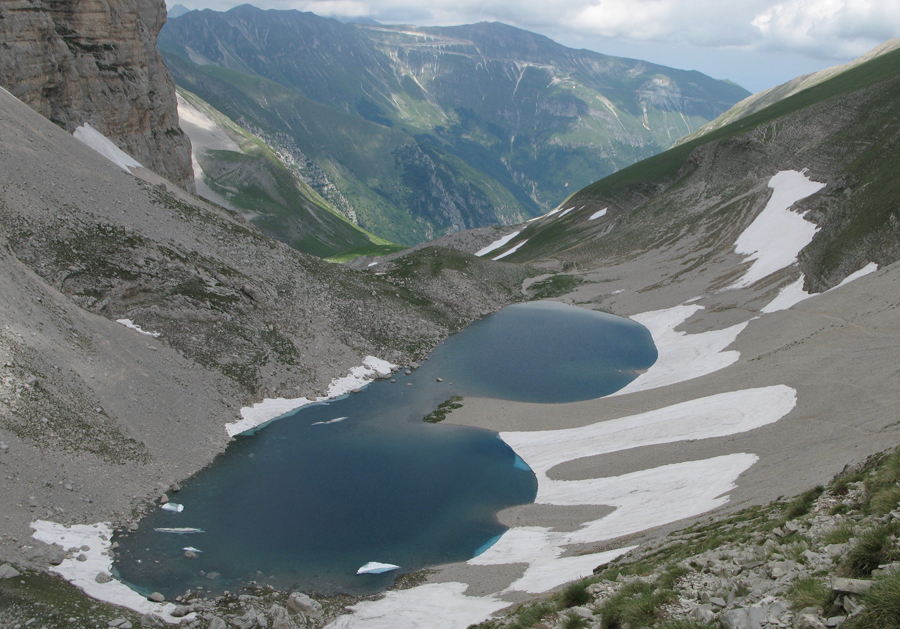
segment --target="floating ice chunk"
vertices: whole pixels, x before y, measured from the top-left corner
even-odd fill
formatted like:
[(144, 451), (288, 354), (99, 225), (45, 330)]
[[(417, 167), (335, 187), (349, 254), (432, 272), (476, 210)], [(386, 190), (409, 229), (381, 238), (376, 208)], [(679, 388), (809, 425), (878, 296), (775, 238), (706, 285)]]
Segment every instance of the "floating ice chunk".
[(89, 124), (85, 123), (74, 131), (73, 136), (113, 163), (129, 173), (131, 168), (142, 168), (142, 165), (129, 155), (116, 146), (113, 142), (100, 133)]
[(368, 562), (358, 569), (356, 574), (380, 574), (399, 569), (398, 565), (375, 562)]
[(519, 234), (522, 232), (519, 230), (503, 237), (497, 240), (473, 254), (480, 257), (502, 247), (509, 242)]
[(187, 546), (189, 547), (185, 547), (181, 550), (188, 551), (189, 551), (197, 553), (203, 552), (201, 550), (191, 546)]
[(312, 424), (313, 426), (320, 425), (327, 425), (336, 423), (341, 422), (347, 419), (349, 417), (339, 417), (331, 420), (315, 422)]
[(154, 332), (146, 331), (129, 319), (117, 319), (116, 322), (126, 327), (136, 331), (141, 334), (150, 336), (156, 338), (160, 336), (160, 332)]
[(173, 512), (180, 513), (184, 510), (183, 504), (171, 503), (172, 502), (161, 505), (161, 508), (164, 510)]
[(597, 212), (596, 212), (589, 217), (589, 220), (593, 220), (598, 219), (606, 215), (608, 208), (605, 208), (601, 210)]
[(198, 528), (182, 527), (162, 527), (158, 528), (154, 528), (155, 533), (156, 532), (172, 534), (188, 534), (203, 533), (204, 531)]

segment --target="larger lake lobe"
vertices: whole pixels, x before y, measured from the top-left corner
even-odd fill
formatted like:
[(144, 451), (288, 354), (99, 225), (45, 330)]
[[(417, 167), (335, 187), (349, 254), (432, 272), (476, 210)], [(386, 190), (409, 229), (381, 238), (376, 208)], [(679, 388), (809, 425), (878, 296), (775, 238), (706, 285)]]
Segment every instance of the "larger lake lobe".
[[(511, 306), (466, 328), (436, 349), (422, 366), (408, 375), (398, 373), (395, 382), (376, 381), (358, 394), (301, 409), (249, 436), (240, 436), (213, 464), (187, 481), (174, 499), (185, 506), (182, 513), (155, 510), (142, 521), (139, 531), (118, 539), (122, 547), (115, 565), (123, 579), (142, 588), (174, 596), (190, 588), (214, 592), (236, 588), (250, 580), (325, 594), (343, 592), (360, 595), (383, 590), (401, 573), (468, 558), (506, 529), (495, 520), (497, 511), (533, 501), (537, 487), (534, 475), (494, 432), (466, 427), (423, 423), (422, 418), (452, 396), (479, 396), (531, 402), (557, 403), (596, 398), (620, 389), (656, 360), (656, 352), (646, 328), (625, 319), (550, 302)], [(357, 568), (370, 561), (400, 565), (401, 571), (377, 575), (356, 575)], [(204, 532), (181, 535), (156, 531), (161, 528), (193, 528)], [(184, 547), (199, 549), (194, 559), (184, 558)]]

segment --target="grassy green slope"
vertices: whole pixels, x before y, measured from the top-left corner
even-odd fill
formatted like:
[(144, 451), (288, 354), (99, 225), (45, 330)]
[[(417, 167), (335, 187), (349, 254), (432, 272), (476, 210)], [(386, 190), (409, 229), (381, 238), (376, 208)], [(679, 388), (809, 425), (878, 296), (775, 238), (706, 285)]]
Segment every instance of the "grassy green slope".
[[(440, 148), (422, 144), (402, 130), (384, 126), (315, 102), (272, 81), (216, 66), (197, 66), (182, 58), (166, 54), (167, 63), (177, 82), (183, 87), (197, 93), (214, 107), (233, 119), (242, 119), (266, 131), (287, 134), (306, 156), (314, 160), (349, 200), (356, 212), (359, 224), (367, 230), (392, 241), (409, 244), (433, 238), (452, 231), (499, 222), (517, 222), (537, 213), (534, 203), (527, 209), (505, 188)], [(424, 183), (416, 180), (426, 171), (435, 173), (435, 177), (425, 177)]]
[(367, 248), (381, 242), (345, 218), (313, 189), (281, 162), (270, 147), (194, 94), (180, 89), (180, 95), (193, 107), (215, 122), (238, 146), (242, 152), (223, 150), (195, 150), (195, 156), (203, 171), (204, 180), (212, 190), (228, 200), (232, 206), (251, 215), (251, 219), (261, 230), (300, 251), (321, 257), (329, 257)]
[[(778, 170), (808, 166), (829, 185), (808, 208), (821, 230), (801, 256), (801, 264), (814, 291), (833, 285), (849, 270), (871, 261), (886, 265), (900, 258), (900, 217), (896, 199), (900, 197), (900, 104), (895, 97), (900, 90), (900, 51), (895, 51), (868, 62), (740, 120), (615, 173), (573, 194), (563, 205), (577, 209), (561, 219), (546, 219), (530, 224), (507, 248), (528, 239), (528, 243), (506, 259), (526, 260), (567, 251), (572, 256), (602, 247), (609, 253), (660, 246), (695, 227), (698, 221), (717, 218), (694, 209), (708, 204), (724, 217), (744, 208), (739, 198), (752, 184), (751, 171), (767, 177)], [(716, 181), (716, 187), (697, 195), (698, 183)], [(589, 222), (588, 217), (606, 207), (609, 213), (602, 219)], [(603, 234), (615, 223), (615, 235), (604, 239)]]

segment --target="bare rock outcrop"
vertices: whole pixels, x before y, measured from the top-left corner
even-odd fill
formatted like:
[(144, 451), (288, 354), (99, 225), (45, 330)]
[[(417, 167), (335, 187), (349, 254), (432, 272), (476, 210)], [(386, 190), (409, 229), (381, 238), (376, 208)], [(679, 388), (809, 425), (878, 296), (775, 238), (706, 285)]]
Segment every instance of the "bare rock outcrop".
[(0, 4), (0, 85), (47, 118), (70, 132), (87, 122), (148, 168), (190, 191), (194, 191), (190, 143), (178, 125), (174, 84), (156, 47), (157, 36), (166, 19), (165, 6), (162, 0), (8, 0)]

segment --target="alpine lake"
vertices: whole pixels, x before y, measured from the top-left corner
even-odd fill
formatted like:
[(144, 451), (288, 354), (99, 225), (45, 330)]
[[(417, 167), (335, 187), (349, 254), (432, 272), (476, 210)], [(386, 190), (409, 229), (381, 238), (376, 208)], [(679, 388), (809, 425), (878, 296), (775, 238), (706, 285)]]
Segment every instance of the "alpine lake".
[[(120, 545), (114, 565), (118, 577), (143, 594), (158, 591), (170, 599), (190, 589), (214, 595), (252, 582), (325, 595), (368, 595), (388, 588), (399, 575), (442, 564), (468, 560), (490, 546), (506, 529), (495, 518), (500, 510), (534, 501), (538, 484), (532, 470), (492, 431), (425, 421), (441, 419), (440, 405), (445, 411), (473, 396), (547, 404), (547, 428), (553, 428), (553, 404), (599, 398), (621, 389), (656, 361), (657, 352), (647, 328), (629, 320), (555, 302), (533, 302), (511, 306), (472, 324), (437, 347), (418, 369), (373, 382), (360, 392), (300, 408), (278, 420), (238, 437), (212, 464), (185, 482), (172, 500), (183, 505), (181, 513), (155, 509), (141, 521), (139, 530), (115, 536)], [(395, 564), (400, 569), (379, 574), (356, 574), (368, 561)], [(195, 533), (177, 534), (156, 529), (197, 529)], [(194, 549), (196, 558), (185, 558), (185, 548)]]

